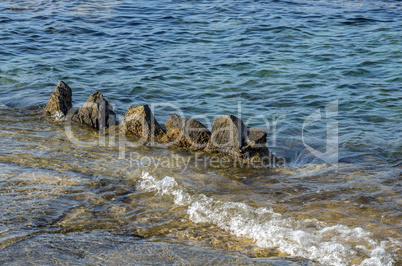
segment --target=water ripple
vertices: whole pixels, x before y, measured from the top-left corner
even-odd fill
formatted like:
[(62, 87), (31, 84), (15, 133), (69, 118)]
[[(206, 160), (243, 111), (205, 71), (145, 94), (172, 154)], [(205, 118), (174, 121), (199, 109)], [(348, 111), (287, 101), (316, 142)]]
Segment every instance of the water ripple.
[[(74, 104), (82, 103), (95, 89), (101, 89), (112, 102), (121, 116), (130, 105), (157, 102), (169, 102), (178, 105), (190, 115), (198, 115), (200, 110), (211, 120), (217, 115), (236, 112), (238, 101), (243, 101), (243, 118), (263, 114), (269, 116), (287, 116), (281, 132), (293, 132), (291, 128), (299, 128), (308, 115), (332, 101), (339, 100), (340, 136), (353, 136), (360, 141), (381, 150), (385, 142), (398, 142), (398, 129), (400, 122), (400, 82), (401, 39), (400, 4), (396, 1), (258, 1), (211, 1), (189, 2), (160, 0), (157, 5), (146, 1), (95, 1), (87, 4), (81, 1), (58, 2), (2, 1), (0, 5), (0, 42), (0, 102), (19, 108), (33, 108), (44, 105), (58, 80), (65, 80), (74, 90)], [(277, 146), (286, 146), (286, 140), (292, 138), (300, 140), (300, 131), (293, 136), (277, 136)], [(157, 114), (163, 121), (170, 114)], [(343, 153), (355, 148), (345, 145)], [(265, 127), (261, 121), (252, 126)], [(371, 132), (360, 137), (360, 131)], [(388, 148), (381, 152), (389, 154)], [(389, 91), (385, 95), (380, 90)], [(398, 156), (399, 152), (390, 152)]]

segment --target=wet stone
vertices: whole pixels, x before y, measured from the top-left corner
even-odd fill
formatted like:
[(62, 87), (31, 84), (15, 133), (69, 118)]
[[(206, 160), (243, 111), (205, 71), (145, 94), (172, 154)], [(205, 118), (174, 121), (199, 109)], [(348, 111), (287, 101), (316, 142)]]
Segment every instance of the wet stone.
[(174, 142), (177, 146), (182, 147), (186, 147), (191, 149), (196, 150), (204, 149), (210, 140), (211, 136), (210, 132), (203, 124), (196, 120), (191, 118), (187, 119), (182, 118), (175, 114), (172, 114), (169, 118), (165, 125), (167, 132), (166, 137), (166, 141)]
[(206, 151), (212, 152), (216, 152), (228, 155), (247, 164), (255, 165), (255, 167), (274, 167), (278, 159), (271, 153), (266, 145), (267, 143), (267, 134), (264, 130), (256, 128), (247, 128), (240, 119), (232, 115), (227, 115), (216, 118), (213, 124), (211, 139), (206, 148)]
[(99, 130), (103, 131), (110, 126), (115, 125), (115, 121), (116, 117), (115, 113), (113, 112), (113, 108), (98, 90), (96, 92), (89, 96), (88, 100), (85, 102), (81, 108), (79, 108), (78, 112), (71, 117), (73, 121), (88, 125)]
[(257, 128), (249, 128), (247, 137), (246, 142), (249, 145), (253, 148), (261, 148), (266, 146), (267, 142), (267, 134), (264, 130)]
[(207, 146), (206, 150), (212, 152), (218, 152), (230, 155), (236, 157), (241, 157), (241, 149), (244, 145), (246, 141), (247, 133), (247, 127), (243, 124), (242, 120), (232, 115), (224, 115), (216, 118), (213, 124), (211, 132), (211, 139)]
[(164, 131), (156, 120), (153, 114), (148, 105), (144, 105), (142, 106), (131, 106), (127, 111), (122, 121), (119, 126), (120, 132), (125, 134), (143, 138), (148, 141), (153, 139), (154, 140), (158, 140), (164, 136)]
[(70, 87), (64, 82), (60, 80), (55, 89), (51, 95), (49, 100), (45, 108), (45, 112), (49, 115), (60, 117), (60, 120), (63, 116), (67, 115), (68, 111), (72, 108), (72, 91)]

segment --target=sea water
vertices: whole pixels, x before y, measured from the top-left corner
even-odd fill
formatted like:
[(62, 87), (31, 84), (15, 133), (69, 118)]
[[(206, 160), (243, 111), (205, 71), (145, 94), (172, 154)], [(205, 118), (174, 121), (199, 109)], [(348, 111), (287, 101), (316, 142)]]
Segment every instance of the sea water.
[[(397, 1), (294, 0), (290, 1), (135, 1), (131, 0), (111, 1), (5, 1), (0, 2), (0, 255), (0, 262), (67, 263), (247, 263), (349, 265), (397, 265), (401, 263), (402, 219), (401, 173), (402, 127), (402, 5)], [(59, 80), (65, 81), (73, 89), (73, 106), (80, 106), (93, 91), (100, 90), (114, 109), (120, 121), (129, 106), (149, 104), (160, 124), (164, 124), (172, 113), (196, 118), (210, 128), (216, 116), (230, 114), (241, 118), (249, 126), (264, 129), (268, 134), (268, 148), (285, 161), (283, 167), (271, 169), (228, 163), (207, 154), (159, 145), (136, 145), (135, 141), (100, 135), (96, 130), (46, 117), (42, 110)]]

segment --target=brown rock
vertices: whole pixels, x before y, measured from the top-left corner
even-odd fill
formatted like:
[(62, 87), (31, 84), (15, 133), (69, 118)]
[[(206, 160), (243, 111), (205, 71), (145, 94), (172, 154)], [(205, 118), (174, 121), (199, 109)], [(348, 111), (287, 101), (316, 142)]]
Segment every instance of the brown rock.
[(249, 145), (253, 148), (261, 148), (266, 146), (267, 142), (267, 134), (264, 130), (256, 128), (249, 128), (247, 137), (246, 142)]
[(182, 118), (175, 114), (172, 114), (169, 118), (165, 124), (165, 125), (167, 132), (171, 131), (175, 129), (181, 130), (179, 129), (184, 128), (185, 124), (185, 119)]
[(96, 92), (89, 96), (88, 100), (85, 102), (81, 108), (79, 108), (78, 113), (72, 116), (72, 120), (80, 123), (85, 124), (100, 130), (103, 131), (110, 126), (114, 125), (116, 117), (115, 113), (113, 112), (113, 108), (98, 90)]
[(208, 143), (207, 150), (210, 151), (215, 151), (226, 154), (236, 157), (241, 157), (241, 149), (244, 145), (246, 141), (247, 133), (247, 127), (243, 124), (242, 120), (232, 115), (224, 115), (216, 118), (212, 126), (212, 133), (210, 142)]
[(165, 125), (167, 132), (167, 139), (170, 141), (175, 141), (176, 145), (180, 147), (187, 147), (195, 150), (204, 149), (208, 143), (210, 139), (211, 135), (210, 131), (201, 123), (199, 121), (192, 119), (187, 119), (181, 118), (175, 114), (172, 114), (169, 118)]
[(45, 112), (50, 115), (54, 115), (58, 112), (60, 112), (65, 116), (72, 107), (72, 91), (70, 87), (64, 82), (63, 81), (59, 81), (56, 88), (51, 95), (49, 100), (45, 108)]
[(154, 117), (148, 105), (144, 105), (142, 106), (131, 106), (127, 111), (124, 118), (119, 127), (121, 132), (126, 134), (144, 138), (144, 139), (149, 140), (153, 139), (155, 140), (159, 139), (164, 135), (164, 131)]
[(263, 130), (256, 128), (247, 128), (240, 119), (232, 115), (217, 117), (213, 123), (211, 140), (208, 144), (206, 150), (209, 151), (223, 153), (232, 156), (236, 161), (240, 161), (240, 166), (244, 163), (259, 168), (274, 167), (278, 160), (269, 150), (266, 145), (267, 143), (267, 133)]

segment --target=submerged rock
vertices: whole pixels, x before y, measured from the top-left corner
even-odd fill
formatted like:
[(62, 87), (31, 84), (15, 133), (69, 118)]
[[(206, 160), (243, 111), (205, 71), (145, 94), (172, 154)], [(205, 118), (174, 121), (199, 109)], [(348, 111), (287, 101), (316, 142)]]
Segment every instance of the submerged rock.
[(65, 116), (72, 107), (72, 91), (70, 87), (64, 82), (63, 81), (59, 81), (59, 82), (56, 87), (56, 88), (51, 95), (49, 100), (44, 110), (48, 114), (54, 116), (60, 117)]
[(159, 139), (164, 135), (164, 131), (154, 117), (148, 105), (141, 106), (131, 106), (127, 111), (119, 127), (121, 132), (130, 135), (141, 137), (147, 140), (155, 140)]
[(180, 117), (173, 113), (169, 118), (165, 125), (167, 132), (166, 137), (167, 141), (174, 141), (177, 146), (182, 147), (187, 147), (196, 150), (204, 149), (208, 143), (211, 137), (211, 133), (203, 124), (198, 121), (194, 119), (185, 119)]
[(116, 117), (115, 113), (113, 112), (113, 108), (98, 90), (96, 92), (89, 96), (88, 100), (85, 102), (81, 108), (79, 108), (78, 112), (72, 116), (72, 120), (79, 123), (86, 124), (92, 127), (103, 131), (110, 126), (114, 125)]

